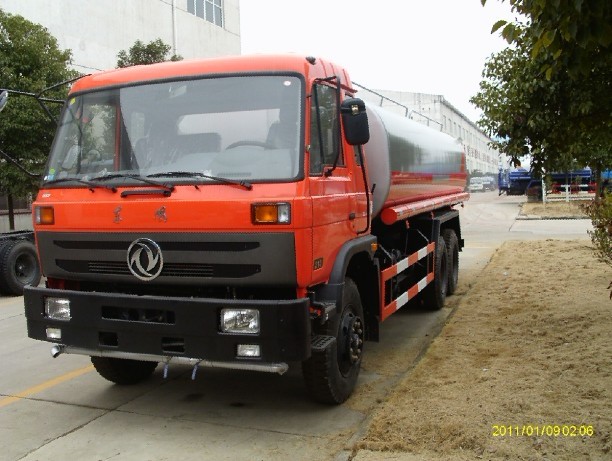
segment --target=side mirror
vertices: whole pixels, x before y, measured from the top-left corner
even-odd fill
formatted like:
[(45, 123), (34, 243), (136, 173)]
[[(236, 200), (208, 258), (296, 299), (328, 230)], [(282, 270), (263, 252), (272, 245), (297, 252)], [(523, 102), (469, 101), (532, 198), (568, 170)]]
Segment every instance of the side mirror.
[(367, 143), (370, 137), (368, 121), (365, 105), (362, 99), (354, 98), (350, 98), (343, 101), (340, 108), (345, 138), (350, 145), (362, 145)]
[(8, 100), (8, 91), (4, 90), (0, 93), (0, 112), (2, 111), (6, 104)]

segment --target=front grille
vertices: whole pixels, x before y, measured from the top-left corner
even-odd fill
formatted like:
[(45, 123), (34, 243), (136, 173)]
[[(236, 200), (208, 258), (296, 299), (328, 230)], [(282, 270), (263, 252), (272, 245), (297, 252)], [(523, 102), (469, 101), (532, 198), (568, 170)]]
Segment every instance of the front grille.
[[(41, 257), (41, 264), (47, 277), (103, 285), (107, 282), (153, 286), (211, 287), (232, 285), (245, 287), (272, 286), (295, 286), (297, 279), (296, 268), (295, 236), (291, 231), (281, 232), (132, 232), (127, 233), (83, 232), (38, 232), (37, 239)], [(138, 239), (149, 239), (159, 246), (164, 266), (152, 283), (139, 280), (130, 270), (128, 259), (128, 250)], [(146, 250), (140, 257), (140, 262), (146, 267), (149, 262)]]
[(102, 319), (149, 323), (168, 324), (175, 324), (175, 313), (169, 310), (153, 309), (143, 309), (122, 307), (110, 306), (102, 306)]
[[(256, 264), (213, 264), (191, 263), (165, 263), (160, 276), (175, 277), (193, 277), (216, 278), (239, 278), (248, 277), (256, 274), (261, 271), (261, 266)], [(131, 273), (126, 262), (105, 261), (56, 260), (57, 267), (74, 274), (81, 273), (112, 275), (130, 275)]]
[[(256, 249), (260, 247), (260, 242), (220, 242), (214, 241), (206, 242), (188, 241), (190, 242), (172, 241), (167, 241), (160, 244), (161, 251), (218, 252), (244, 252)], [(113, 250), (118, 250), (127, 251), (130, 242), (120, 241), (93, 241), (89, 240), (79, 241), (60, 240), (58, 239), (53, 241), (54, 245), (65, 250), (82, 250), (93, 251), (100, 250), (104, 251)]]
[[(123, 262), (101, 261), (96, 261), (94, 262), (87, 262), (87, 271), (89, 273), (126, 275), (130, 273), (127, 264)], [(58, 261), (58, 266), (70, 272), (83, 272), (82, 268), (85, 266), (85, 262), (79, 261)]]

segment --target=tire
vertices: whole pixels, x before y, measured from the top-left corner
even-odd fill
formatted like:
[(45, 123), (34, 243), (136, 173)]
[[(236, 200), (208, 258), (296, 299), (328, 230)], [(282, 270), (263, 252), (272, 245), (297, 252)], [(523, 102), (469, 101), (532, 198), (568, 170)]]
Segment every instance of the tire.
[(132, 385), (137, 384), (149, 378), (153, 373), (158, 364), (155, 362), (131, 360), (132, 359), (121, 359), (104, 357), (92, 356), (91, 361), (97, 371), (101, 376), (110, 381), (119, 385)]
[(434, 279), (423, 291), (423, 299), (425, 307), (431, 310), (440, 310), (444, 305), (447, 293), (448, 279), (448, 255), (444, 238), (440, 236), (437, 241), (434, 259)]
[(24, 286), (29, 285), (36, 286), (40, 283), (41, 273), (35, 246), (30, 241), (24, 240), (14, 240), (4, 243), (0, 248), (0, 293), (8, 295), (13, 295), (18, 296), (22, 295)]
[(450, 229), (444, 229), (443, 236), (446, 245), (448, 266), (448, 271), (447, 296), (453, 295), (457, 289), (459, 272), (459, 245), (457, 236), (454, 230)]
[(350, 278), (346, 278), (343, 291), (343, 303), (341, 313), (327, 323), (324, 334), (335, 337), (336, 341), (323, 352), (316, 352), (307, 360), (302, 363), (302, 370), (306, 385), (311, 396), (318, 402), (329, 404), (340, 404), (347, 400), (354, 390), (360, 370), (363, 353), (364, 331), (363, 310), (359, 293), (356, 285)]

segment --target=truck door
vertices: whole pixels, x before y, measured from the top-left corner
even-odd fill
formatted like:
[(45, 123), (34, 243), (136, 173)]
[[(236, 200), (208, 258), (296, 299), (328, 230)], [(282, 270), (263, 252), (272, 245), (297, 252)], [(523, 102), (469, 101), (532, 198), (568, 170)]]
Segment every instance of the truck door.
[(315, 83), (312, 87), (310, 101), (309, 175), (310, 189), (313, 206), (313, 282), (324, 281), (328, 276), (339, 248), (347, 241), (356, 237), (358, 231), (365, 227), (365, 220), (361, 218), (365, 211), (365, 205), (357, 202), (365, 202), (363, 189), (359, 190), (359, 181), (363, 184), (363, 179), (355, 180), (355, 176), (361, 177), (360, 172), (352, 172), (350, 167), (354, 166), (353, 149), (345, 148), (340, 130), (338, 87), (327, 81)]

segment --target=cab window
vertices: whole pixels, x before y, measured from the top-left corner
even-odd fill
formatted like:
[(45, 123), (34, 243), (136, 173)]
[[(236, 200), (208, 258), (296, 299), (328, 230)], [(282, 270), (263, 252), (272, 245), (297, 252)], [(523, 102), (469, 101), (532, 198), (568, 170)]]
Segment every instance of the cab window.
[(310, 175), (318, 175), (322, 174), (325, 167), (333, 165), (339, 153), (338, 165), (344, 165), (343, 161), (339, 136), (337, 96), (337, 89), (328, 85), (320, 84), (314, 84), (312, 94), (312, 107), (310, 132), (311, 136), (310, 147)]

